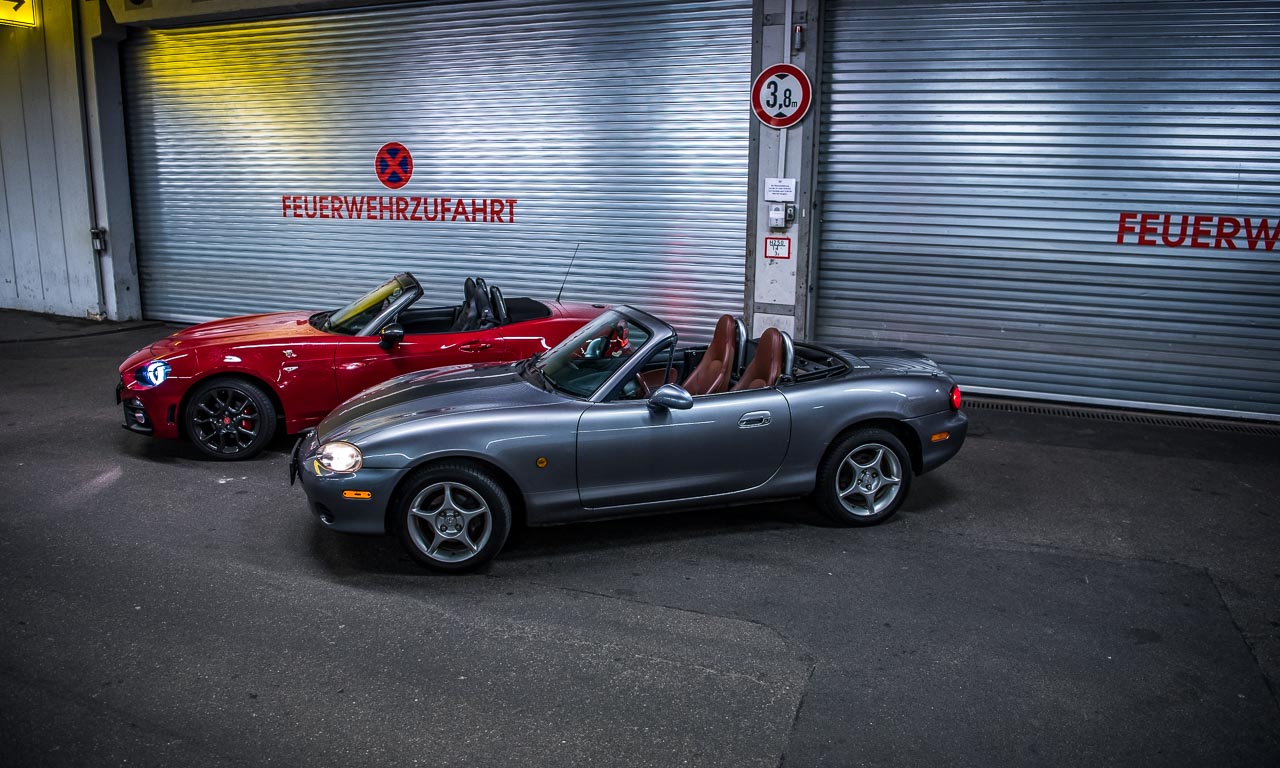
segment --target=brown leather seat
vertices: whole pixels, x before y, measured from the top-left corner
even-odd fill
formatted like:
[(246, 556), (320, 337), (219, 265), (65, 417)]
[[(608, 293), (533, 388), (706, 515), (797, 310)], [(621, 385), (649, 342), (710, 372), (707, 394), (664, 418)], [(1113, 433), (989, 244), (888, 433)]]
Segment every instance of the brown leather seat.
[(736, 325), (733, 317), (726, 314), (719, 318), (706, 352), (695, 369), (686, 379), (683, 385), (685, 390), (695, 396), (723, 392), (728, 389), (734, 367)]
[(784, 371), (786, 356), (786, 344), (783, 334), (775, 328), (765, 329), (758, 342), (754, 356), (743, 373), (737, 384), (733, 387), (734, 391), (774, 386)]

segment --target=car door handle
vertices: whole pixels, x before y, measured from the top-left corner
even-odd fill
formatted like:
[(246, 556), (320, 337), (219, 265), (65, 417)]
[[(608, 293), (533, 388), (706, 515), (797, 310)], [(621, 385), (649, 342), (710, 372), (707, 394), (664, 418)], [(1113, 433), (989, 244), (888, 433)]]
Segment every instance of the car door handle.
[(475, 352), (487, 350), (492, 346), (489, 342), (479, 341), (472, 341), (463, 344), (460, 346), (460, 350), (466, 352)]
[(771, 422), (771, 413), (768, 411), (756, 411), (743, 414), (738, 421), (739, 428), (750, 428), (768, 426)]

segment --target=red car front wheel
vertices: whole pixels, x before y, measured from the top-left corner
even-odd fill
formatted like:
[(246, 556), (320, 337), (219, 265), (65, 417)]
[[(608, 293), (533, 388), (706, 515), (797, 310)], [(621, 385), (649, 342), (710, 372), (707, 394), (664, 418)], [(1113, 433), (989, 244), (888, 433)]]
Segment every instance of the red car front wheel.
[(277, 415), (273, 401), (260, 386), (247, 380), (222, 378), (202, 382), (192, 393), (185, 410), (185, 424), (187, 436), (199, 450), (209, 457), (219, 460), (239, 460), (249, 458), (257, 454), (268, 444), (275, 432)]

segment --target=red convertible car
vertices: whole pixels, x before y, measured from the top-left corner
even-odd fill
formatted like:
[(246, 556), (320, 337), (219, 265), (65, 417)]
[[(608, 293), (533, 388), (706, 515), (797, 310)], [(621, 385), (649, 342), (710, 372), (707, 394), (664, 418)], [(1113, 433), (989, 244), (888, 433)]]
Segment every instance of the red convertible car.
[(424, 291), (413, 275), (403, 272), (341, 309), (316, 313), (287, 312), (222, 319), (184, 329), (133, 354), (120, 367), (116, 401), (123, 405), (125, 427), (137, 433), (166, 438), (187, 438), (207, 456), (222, 460), (246, 459), (262, 451), (280, 427), (291, 434), (315, 425), (339, 403), (365, 389), (403, 373), (448, 365), (516, 361), (550, 349), (603, 311), (606, 306), (505, 298), (499, 288), (468, 277), (460, 306), (416, 307)]

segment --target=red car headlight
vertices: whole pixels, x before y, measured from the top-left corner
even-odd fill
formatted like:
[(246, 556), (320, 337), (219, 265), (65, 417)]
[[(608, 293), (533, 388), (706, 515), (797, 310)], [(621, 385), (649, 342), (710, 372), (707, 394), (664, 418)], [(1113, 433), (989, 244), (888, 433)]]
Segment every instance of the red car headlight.
[(172, 371), (170, 364), (162, 360), (152, 360), (134, 372), (134, 378), (140, 384), (150, 387), (158, 386), (168, 379)]

